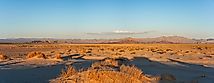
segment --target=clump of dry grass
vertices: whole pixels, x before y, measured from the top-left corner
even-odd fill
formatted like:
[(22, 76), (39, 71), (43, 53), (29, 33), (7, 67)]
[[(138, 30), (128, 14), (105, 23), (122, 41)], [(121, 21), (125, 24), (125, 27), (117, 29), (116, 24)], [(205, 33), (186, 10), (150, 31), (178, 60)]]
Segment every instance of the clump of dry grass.
[(91, 65), (91, 68), (94, 69), (110, 69), (111, 71), (112, 67), (118, 67), (119, 66), (118, 61), (114, 60), (116, 59), (109, 58), (108, 58), (104, 59), (104, 60), (100, 62), (96, 62)]
[(47, 59), (48, 58), (44, 53), (40, 52), (32, 52), (28, 53), (28, 55), (26, 57), (27, 59), (32, 58), (38, 58)]
[(66, 78), (73, 75), (77, 73), (77, 71), (75, 70), (76, 69), (71, 66), (67, 66), (66, 72), (65, 70), (62, 70), (60, 75), (59, 76), (59, 77)]
[(55, 58), (58, 59), (62, 59), (62, 58), (61, 54), (55, 54)]
[(120, 72), (127, 73), (127, 74), (136, 78), (140, 78), (143, 73), (141, 70), (134, 66), (127, 66), (123, 65), (121, 66), (120, 67)]
[(5, 60), (9, 59), (7, 56), (2, 53), (0, 53), (0, 60)]
[[(67, 71), (63, 71), (57, 79), (51, 81), (51, 83), (149, 83), (153, 82), (152, 79), (153, 81), (152, 77), (147, 77), (147, 76), (143, 74), (141, 70), (134, 66), (127, 66), (123, 65), (118, 67), (110, 66), (114, 69), (112, 70), (111, 70), (103, 68), (99, 69), (93, 68), (89, 68), (86, 70), (81, 71), (77, 72), (73, 67), (69, 66), (67, 69)], [(100, 63), (99, 62), (99, 67), (105, 67), (111, 65), (115, 65), (107, 62), (111, 62), (112, 61), (108, 59), (103, 61), (105, 63)], [(97, 64), (98, 64), (98, 63), (94, 63)], [(97, 66), (96, 64), (95, 66)], [(103, 66), (100, 66), (101, 65)]]

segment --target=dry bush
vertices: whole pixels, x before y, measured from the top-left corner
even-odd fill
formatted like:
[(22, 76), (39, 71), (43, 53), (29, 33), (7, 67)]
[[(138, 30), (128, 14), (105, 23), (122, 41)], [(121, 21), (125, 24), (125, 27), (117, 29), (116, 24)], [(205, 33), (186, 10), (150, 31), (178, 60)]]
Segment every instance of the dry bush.
[(32, 58), (38, 58), (47, 59), (48, 58), (44, 53), (40, 52), (32, 52), (28, 53), (28, 55), (26, 57), (27, 59)]
[(86, 51), (86, 54), (93, 53), (91, 52), (93, 51), (90, 50)]
[(58, 59), (62, 59), (62, 58), (61, 54), (55, 54), (55, 58)]
[(9, 59), (7, 56), (2, 53), (0, 53), (0, 60), (4, 60)]
[(68, 50), (67, 51), (67, 52), (71, 52), (73, 50), (70, 49)]
[[(67, 69), (67, 71), (63, 71), (57, 79), (51, 81), (51, 83), (149, 83), (153, 82), (152, 79), (153, 81), (152, 77), (148, 77), (144, 75), (143, 74), (140, 69), (137, 68), (133, 66), (127, 66), (123, 65), (117, 69), (113, 70), (107, 70), (103, 68), (104, 69), (97, 69), (89, 68), (86, 70), (77, 72), (73, 67), (69, 66)], [(101, 67), (105, 67), (107, 66), (103, 66)], [(105, 62), (104, 60), (103, 62)]]
[(121, 50), (118, 52), (125, 52), (125, 50)]
[(136, 52), (132, 52), (129, 54), (136, 54)]
[(167, 53), (164, 51), (160, 50), (155, 53), (162, 54)]
[(103, 62), (108, 65), (117, 66), (118, 66), (118, 61), (117, 61), (114, 59), (110, 58), (106, 58), (106, 60), (105, 58)]
[(67, 66), (66, 72), (65, 70), (62, 70), (60, 75), (59, 76), (59, 77), (64, 78), (66, 78), (73, 75), (77, 73), (77, 71), (75, 70), (76, 69), (71, 66)]
[(141, 70), (134, 66), (127, 66), (123, 65), (121, 66), (120, 67), (120, 72), (126, 73), (127, 74), (136, 78), (140, 78), (143, 73)]
[(111, 67), (115, 67), (119, 66), (118, 63), (119, 62), (114, 59), (110, 58), (108, 58), (104, 59), (104, 60), (100, 62), (96, 62), (91, 65), (92, 68), (100, 68), (103, 69), (101, 68)]
[(167, 47), (166, 51), (174, 51), (172, 49), (168, 48)]

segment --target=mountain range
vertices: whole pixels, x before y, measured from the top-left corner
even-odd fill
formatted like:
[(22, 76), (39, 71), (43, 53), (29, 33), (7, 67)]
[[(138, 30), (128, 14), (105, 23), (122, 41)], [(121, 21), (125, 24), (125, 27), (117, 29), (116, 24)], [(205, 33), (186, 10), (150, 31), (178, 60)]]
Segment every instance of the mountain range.
[(5, 39), (0, 39), (0, 43), (62, 43), (79, 44), (127, 44), (136, 44), (141, 43), (145, 44), (149, 43), (153, 43), (170, 44), (186, 44), (203, 43), (214, 43), (214, 39), (192, 39), (184, 37), (178, 36), (160, 36), (162, 37), (150, 38), (132, 38), (132, 37), (116, 39), (62, 39), (46, 38), (21, 38)]

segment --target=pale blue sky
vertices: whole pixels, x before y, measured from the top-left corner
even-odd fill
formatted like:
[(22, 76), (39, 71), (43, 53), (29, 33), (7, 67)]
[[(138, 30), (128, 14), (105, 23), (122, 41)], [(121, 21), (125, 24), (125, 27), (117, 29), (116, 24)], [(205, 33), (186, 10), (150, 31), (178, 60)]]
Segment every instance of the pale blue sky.
[[(175, 35), (194, 38), (214, 38), (214, 0), (0, 0), (0, 38), (40, 37), (65, 38), (103, 38), (126, 37), (152, 37), (166, 35)], [(129, 32), (134, 34), (100, 34), (101, 33), (114, 33), (116, 31)], [(98, 34), (86, 34), (88, 33), (100, 33)], [(150, 33), (142, 33), (148, 31)], [(140, 33), (142, 34), (135, 34), (136, 33)]]

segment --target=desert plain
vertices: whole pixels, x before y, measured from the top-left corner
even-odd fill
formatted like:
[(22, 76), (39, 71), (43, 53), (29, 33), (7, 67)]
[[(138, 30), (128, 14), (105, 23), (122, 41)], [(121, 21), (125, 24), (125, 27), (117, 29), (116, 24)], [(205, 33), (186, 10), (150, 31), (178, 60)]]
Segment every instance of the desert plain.
[(0, 83), (214, 83), (214, 44), (0, 44)]

